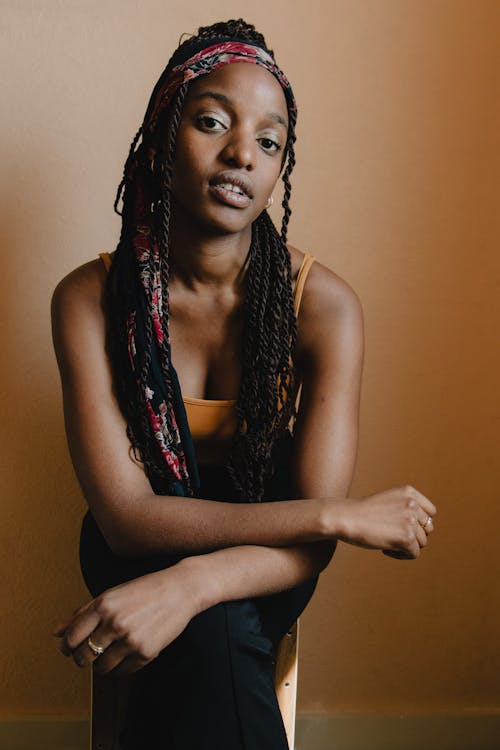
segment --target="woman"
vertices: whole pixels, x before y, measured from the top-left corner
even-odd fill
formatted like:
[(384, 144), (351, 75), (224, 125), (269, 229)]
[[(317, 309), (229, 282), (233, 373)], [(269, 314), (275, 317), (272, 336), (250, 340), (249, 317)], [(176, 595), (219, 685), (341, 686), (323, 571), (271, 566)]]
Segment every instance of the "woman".
[[(132, 144), (117, 198), (123, 193), (122, 232), (116, 252), (78, 268), (58, 285), (53, 302), (54, 340), (62, 379), (68, 440), (75, 469), (90, 507), (81, 534), (81, 568), (94, 599), (57, 628), (63, 653), (101, 673), (135, 674), (123, 743), (124, 748), (156, 747), (279, 750), (288, 746), (273, 688), (273, 653), (278, 642), (309, 601), (318, 576), (331, 559), (337, 539), (400, 557), (417, 557), (433, 528), (434, 504), (411, 487), (393, 489), (362, 499), (347, 499), (355, 461), (362, 354), (362, 318), (357, 298), (345, 283), (306, 254), (286, 245), (296, 112), (292, 89), (260, 34), (240, 20), (203, 28), (177, 49), (155, 87), (143, 123)], [(284, 184), (284, 214), (280, 236), (266, 213), (280, 173)]]

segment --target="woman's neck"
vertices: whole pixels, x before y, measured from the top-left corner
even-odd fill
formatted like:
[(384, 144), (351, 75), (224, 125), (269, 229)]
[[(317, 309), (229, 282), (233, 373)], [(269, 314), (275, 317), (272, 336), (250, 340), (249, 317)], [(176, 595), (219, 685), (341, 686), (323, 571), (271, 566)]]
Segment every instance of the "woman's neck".
[(170, 235), (170, 275), (179, 279), (181, 283), (193, 289), (210, 286), (215, 287), (224, 287), (238, 285), (242, 279), (244, 266), (250, 249), (251, 239), (251, 227), (238, 234), (221, 236), (202, 234), (195, 229), (177, 225), (173, 222)]

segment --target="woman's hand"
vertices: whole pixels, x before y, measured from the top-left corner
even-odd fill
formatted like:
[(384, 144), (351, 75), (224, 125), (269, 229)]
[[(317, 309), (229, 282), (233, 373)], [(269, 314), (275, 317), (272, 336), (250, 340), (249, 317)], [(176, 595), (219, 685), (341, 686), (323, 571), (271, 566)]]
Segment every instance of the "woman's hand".
[(125, 674), (137, 671), (151, 661), (184, 630), (189, 622), (201, 609), (192, 583), (189, 568), (181, 562), (170, 568), (146, 575), (110, 589), (77, 610), (69, 620), (56, 628), (53, 634), (62, 638), (60, 647), (63, 654), (72, 657), (77, 665), (82, 667), (94, 663), (94, 670), (99, 673)]
[[(387, 555), (400, 559), (413, 559), (418, 557), (422, 548), (426, 546), (428, 538), (434, 527), (433, 518), (436, 513), (436, 507), (431, 501), (410, 485), (387, 490), (364, 498), (328, 501), (331, 505), (330, 515), (335, 517), (335, 524), (340, 530), (334, 535), (339, 539), (351, 544), (371, 549), (380, 549)], [(329, 524), (329, 510), (327, 506), (327, 528)]]

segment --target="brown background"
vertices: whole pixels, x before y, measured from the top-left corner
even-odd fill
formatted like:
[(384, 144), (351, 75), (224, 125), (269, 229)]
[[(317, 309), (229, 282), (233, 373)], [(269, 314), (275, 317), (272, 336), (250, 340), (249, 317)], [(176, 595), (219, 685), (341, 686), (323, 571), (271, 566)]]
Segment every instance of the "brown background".
[(153, 84), (180, 35), (202, 23), (243, 15), (263, 29), (294, 86), (300, 107), (297, 168), (294, 179), (291, 243), (310, 251), (344, 277), (359, 292), (365, 312), (367, 341), (359, 460), (353, 493), (365, 493), (409, 481), (437, 502), (439, 513), (432, 545), (416, 563), (395, 562), (377, 553), (341, 546), (302, 622), (299, 708), (306, 712), (371, 712), (490, 711), (499, 705), (498, 486), (497, 441), (500, 423), (498, 372), (500, 194), (500, 2), (481, 0), (256, 1), (246, 4), (213, 0), (206, 13), (174, 0), (2, 1), (2, 14), (1, 227), (3, 244), (1, 410), (3, 503), (0, 550), (4, 597), (1, 643), (0, 710), (4, 716), (43, 715), (84, 716), (88, 705), (88, 678), (60, 657), (49, 634), (52, 626), (87, 597), (78, 572), (77, 535), (84, 504), (73, 476), (65, 445), (58, 378), (49, 332), (49, 299), (56, 282), (69, 270), (116, 244), (119, 225), (111, 207), (129, 143), (140, 121)]

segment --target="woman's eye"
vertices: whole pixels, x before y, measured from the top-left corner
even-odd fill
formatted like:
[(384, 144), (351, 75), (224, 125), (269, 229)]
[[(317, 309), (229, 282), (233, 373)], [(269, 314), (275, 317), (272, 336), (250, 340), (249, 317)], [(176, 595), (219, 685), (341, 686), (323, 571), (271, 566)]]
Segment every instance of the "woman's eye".
[(270, 138), (265, 137), (259, 139), (260, 144), (262, 148), (266, 151), (272, 152), (276, 152), (281, 150), (281, 145), (277, 142)]
[(197, 122), (200, 127), (205, 130), (210, 131), (219, 131), (224, 129), (224, 126), (222, 122), (214, 117), (206, 115), (197, 118)]

